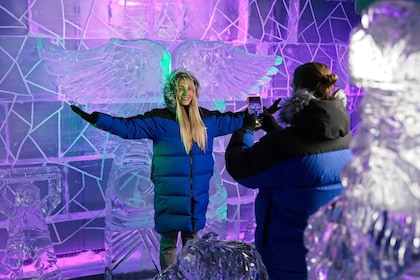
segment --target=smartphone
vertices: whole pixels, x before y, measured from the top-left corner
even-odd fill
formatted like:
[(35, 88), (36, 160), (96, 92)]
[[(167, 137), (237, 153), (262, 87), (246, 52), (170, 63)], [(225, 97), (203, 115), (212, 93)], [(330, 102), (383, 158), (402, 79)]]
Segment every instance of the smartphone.
[(261, 116), (263, 112), (263, 105), (262, 100), (260, 96), (249, 96), (247, 99), (248, 106), (248, 110), (249, 114), (255, 114), (256, 116), (256, 125), (259, 126), (261, 125)]
[(254, 114), (258, 117), (262, 114), (263, 110), (263, 105), (262, 100), (260, 96), (249, 96), (247, 99), (248, 106), (248, 110), (249, 114)]

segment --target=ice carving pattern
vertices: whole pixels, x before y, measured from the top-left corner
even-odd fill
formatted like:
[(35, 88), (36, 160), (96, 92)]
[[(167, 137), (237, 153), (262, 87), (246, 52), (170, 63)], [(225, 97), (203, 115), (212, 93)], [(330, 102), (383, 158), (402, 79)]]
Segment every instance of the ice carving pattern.
[(420, 74), (416, 70), (420, 61), (420, 38), (416, 35), (420, 25), (420, 3), (413, 1), (377, 1), (363, 13), (361, 25), (354, 30), (351, 37), (349, 59), (351, 78), (356, 85), (364, 88), (366, 94), (362, 100), (360, 114), (361, 122), (352, 144), (354, 159), (343, 171), (342, 178), (345, 188), (344, 194), (325, 206), (312, 216), (305, 232), (305, 242), (309, 251), (307, 258), (310, 279), (418, 279), (420, 272), (420, 218), (419, 214), (420, 202), (420, 167), (418, 159), (420, 155)]
[[(34, 168), (26, 168), (6, 169), (0, 171), (0, 189), (1, 193), (0, 202), (0, 213), (4, 214), (8, 219), (8, 237), (5, 255), (1, 261), (0, 266), (0, 279), (23, 279), (22, 269), (23, 262), (29, 260), (36, 269), (38, 279), (55, 280), (62, 279), (60, 268), (58, 266), (46, 219), (61, 202), (61, 171), (56, 167), (36, 167)], [(40, 187), (46, 188), (42, 193), (47, 193), (42, 197)]]
[(209, 42), (193, 40), (182, 42), (173, 52), (173, 60), (174, 68), (183, 68), (194, 72), (200, 82), (202, 89), (200, 97), (200, 102), (207, 102), (237, 100), (244, 100), (251, 94), (255, 94), (260, 93), (262, 86), (270, 82), (273, 75), (277, 74), (278, 70), (277, 66), (283, 62), (281, 56), (256, 54), (250, 53), (244, 49), (222, 41)]
[(215, 233), (208, 233), (200, 239), (188, 241), (177, 257), (176, 263), (169, 267), (163, 272), (157, 275), (154, 280), (173, 280), (196, 279), (207, 279), (212, 280), (227, 279), (250, 280), (255, 279), (268, 280), (268, 275), (260, 255), (254, 246), (248, 243), (237, 241), (220, 241)]
[[(144, 39), (127, 41), (118, 39), (111, 39), (107, 44), (93, 49), (82, 51), (68, 51), (44, 40), (40, 49), (40, 57), (45, 60), (48, 73), (54, 76), (64, 100), (82, 104), (95, 103), (163, 103), (162, 82), (171, 69), (171, 55), (163, 46), (156, 42)], [(250, 93), (258, 93), (263, 85), (267, 84), (278, 71), (276, 67), (282, 63), (282, 57), (275, 55), (254, 54), (234, 45), (219, 41), (214, 42), (198, 41), (184, 41), (173, 50), (174, 64), (173, 68), (183, 68), (193, 72), (201, 84), (200, 103), (230, 100), (245, 100)], [(124, 111), (115, 113), (121, 115)]]

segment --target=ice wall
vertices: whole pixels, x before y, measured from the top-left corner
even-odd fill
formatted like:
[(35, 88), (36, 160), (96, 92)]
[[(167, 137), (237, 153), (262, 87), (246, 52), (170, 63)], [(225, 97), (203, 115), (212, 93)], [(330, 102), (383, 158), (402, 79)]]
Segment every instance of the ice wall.
[[(266, 105), (278, 97), (288, 95), (292, 70), (300, 63), (315, 60), (327, 63), (340, 78), (339, 86), (345, 88), (350, 96), (349, 110), (354, 118), (353, 128), (357, 127), (356, 110), (359, 96), (363, 93), (357, 88), (350, 86), (346, 60), (350, 30), (360, 19), (354, 13), (354, 3), (345, 1), (301, 1), (300, 5), (293, 1), (281, 1), (231, 0), (227, 1), (164, 0), (142, 1), (68, 0), (64, 1), (46, 0), (7, 0), (0, 3), (0, 157), (0, 168), (46, 165), (55, 165), (62, 171), (62, 200), (54, 215), (47, 219), (53, 244), (59, 260), (87, 251), (100, 252), (104, 250), (106, 192), (116, 154), (122, 149), (119, 139), (94, 129), (73, 115), (68, 106), (63, 88), (58, 87), (54, 77), (49, 73), (45, 61), (40, 55), (42, 42), (46, 40), (70, 51), (87, 51), (106, 45), (111, 38), (132, 40), (145, 39), (160, 43), (170, 54), (187, 39), (206, 42), (222, 40), (256, 54), (275, 54), (283, 58), (279, 73), (260, 89)], [(227, 175), (224, 166), (223, 148), (229, 136), (217, 138), (216, 165), (226, 196), (227, 239), (252, 241), (253, 223), (252, 217), (254, 193), (240, 186)], [(156, 104), (144, 103), (137, 106), (93, 102), (83, 106), (88, 111), (118, 112), (123, 110), (128, 116)], [(222, 100), (215, 105), (220, 109), (236, 111), (245, 108), (245, 98), (233, 100)], [(0, 216), (0, 253), (4, 252), (7, 222), (6, 217)], [(68, 268), (86, 265), (72, 261)], [(66, 267), (60, 266), (65, 274)], [(210, 63), (208, 69), (216, 66)], [(103, 69), (95, 69), (101, 74)], [(135, 269), (140, 269), (138, 262)]]

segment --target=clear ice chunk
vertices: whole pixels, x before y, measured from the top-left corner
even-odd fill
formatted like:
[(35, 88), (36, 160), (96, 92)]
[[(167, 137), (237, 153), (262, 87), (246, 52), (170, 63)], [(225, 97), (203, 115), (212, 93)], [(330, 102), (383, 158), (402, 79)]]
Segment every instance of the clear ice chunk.
[(251, 244), (239, 241), (230, 241), (218, 240), (217, 235), (213, 233), (205, 234), (201, 239), (188, 241), (177, 257), (176, 263), (169, 267), (163, 272), (157, 275), (153, 280), (170, 280), (203, 279), (216, 280), (223, 279), (249, 280), (253, 279), (268, 280), (268, 274), (260, 256), (255, 247)]
[(420, 37), (416, 34), (420, 28), (420, 3), (413, 1), (375, 1), (370, 8), (363, 12), (360, 25), (354, 29), (351, 36), (349, 56), (349, 66), (353, 83), (364, 89), (365, 93), (361, 105), (360, 124), (351, 146), (354, 157), (353, 161), (342, 170), (342, 180), (345, 190), (342, 196), (338, 197), (310, 217), (305, 233), (305, 245), (308, 249), (307, 262), (309, 279), (355, 279), (360, 280), (381, 279), (419, 279), (420, 241), (420, 153), (420, 73), (417, 69), (420, 62)]

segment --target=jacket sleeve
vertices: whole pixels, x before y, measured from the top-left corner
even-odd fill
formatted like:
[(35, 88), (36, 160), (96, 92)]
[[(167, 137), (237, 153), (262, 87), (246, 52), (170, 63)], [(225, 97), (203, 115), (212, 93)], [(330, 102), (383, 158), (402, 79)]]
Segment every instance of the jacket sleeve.
[(218, 112), (216, 116), (216, 135), (214, 136), (221, 136), (233, 133), (234, 131), (239, 129), (243, 127), (243, 124), (245, 116), (245, 112), (238, 112), (234, 113), (232, 112), (228, 112), (222, 113)]
[(227, 147), (225, 155), (226, 169), (233, 179), (243, 186), (251, 188), (257, 188), (272, 187), (274, 183), (278, 183), (281, 178), (284, 174), (280, 174), (274, 169), (272, 167), (280, 163), (275, 155), (276, 153), (273, 149), (273, 147), (279, 146), (275, 138), (270, 135), (269, 133), (262, 137), (259, 141), (254, 143), (253, 131), (242, 128), (234, 132)]
[(98, 118), (96, 122), (95, 127), (121, 137), (125, 139), (137, 139), (146, 138), (153, 139), (155, 132), (155, 121), (149, 111), (143, 115), (139, 115), (132, 117), (127, 118), (115, 117), (102, 113), (98, 113)]

